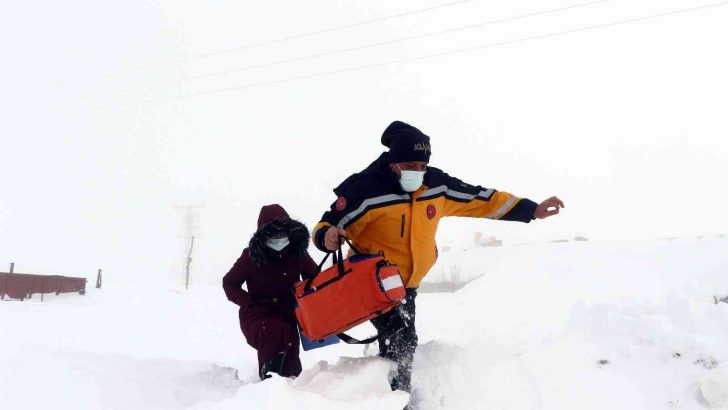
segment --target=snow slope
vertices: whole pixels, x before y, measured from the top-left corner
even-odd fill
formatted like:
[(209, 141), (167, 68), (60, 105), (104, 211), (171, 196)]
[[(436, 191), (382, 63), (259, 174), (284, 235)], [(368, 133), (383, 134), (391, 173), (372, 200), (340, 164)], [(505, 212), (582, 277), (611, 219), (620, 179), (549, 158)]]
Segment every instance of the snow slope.
[[(421, 409), (685, 409), (728, 408), (728, 303), (713, 304), (712, 295), (728, 295), (728, 238), (716, 236), (672, 240), (550, 243), (456, 250), (444, 253), (428, 279), (437, 280), (440, 273), (456, 269), (474, 280), (456, 293), (421, 293), (417, 299), (420, 342), (415, 361), (413, 399)], [(155, 284), (124, 282), (122, 278), (108, 278), (102, 290), (90, 289), (86, 296), (72, 295), (49, 296), (22, 302), (0, 301), (0, 398), (3, 408), (30, 409), (229, 409), (252, 408), (279, 409), (401, 409), (409, 398), (402, 392), (390, 392), (386, 379), (390, 364), (375, 356), (376, 348), (340, 344), (302, 354), (304, 373), (296, 380), (276, 378), (260, 383), (256, 381), (255, 354), (244, 342), (237, 325), (237, 313), (218, 287), (199, 287), (185, 292)], [(370, 324), (353, 330), (359, 336), (372, 332)]]

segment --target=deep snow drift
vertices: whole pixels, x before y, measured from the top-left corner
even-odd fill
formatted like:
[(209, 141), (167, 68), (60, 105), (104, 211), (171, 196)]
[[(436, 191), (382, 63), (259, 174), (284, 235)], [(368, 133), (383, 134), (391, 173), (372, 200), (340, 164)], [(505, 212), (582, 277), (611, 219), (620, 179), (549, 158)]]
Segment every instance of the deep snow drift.
[[(728, 408), (728, 303), (713, 303), (713, 295), (728, 296), (728, 237), (712, 237), (646, 241), (577, 242), (511, 245), (495, 248), (452, 249), (443, 253), (427, 280), (437, 282), (453, 272), (472, 282), (454, 293), (422, 293), (418, 298), (417, 324), (420, 337), (413, 376), (414, 398), (421, 409), (685, 409)], [(221, 288), (198, 287), (186, 292), (151, 283), (125, 283), (123, 278), (108, 278), (102, 290), (90, 288), (86, 296), (64, 295), (20, 302), (0, 301), (0, 401), (4, 408), (31, 409), (239, 409), (243, 408), (350, 409), (401, 409), (409, 398), (402, 392), (390, 392), (385, 378), (391, 364), (375, 356), (376, 347), (337, 345), (302, 353), (304, 372), (297, 380), (274, 378), (260, 384), (256, 379), (256, 359), (239, 332), (236, 308), (225, 299)], [(367, 324), (353, 330), (354, 335), (368, 335), (373, 329)]]

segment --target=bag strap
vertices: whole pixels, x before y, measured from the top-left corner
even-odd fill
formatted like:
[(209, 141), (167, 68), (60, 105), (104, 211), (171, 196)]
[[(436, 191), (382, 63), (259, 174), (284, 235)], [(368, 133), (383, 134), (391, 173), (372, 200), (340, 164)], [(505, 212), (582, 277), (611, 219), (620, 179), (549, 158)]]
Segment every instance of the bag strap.
[[(345, 272), (343, 250), (340, 244), (339, 247), (334, 251), (326, 254), (324, 258), (318, 266), (318, 270), (319, 272), (313, 275), (307, 280), (304, 288), (304, 292), (306, 292), (310, 289), (314, 279), (322, 270), (323, 266), (330, 255), (332, 254), (333, 264), (338, 266), (338, 270), (339, 276), (344, 276)], [(338, 240), (344, 239), (345, 241), (356, 254), (362, 253), (344, 236), (340, 235)]]
[(341, 236), (340, 237), (341, 239), (342, 237), (345, 241), (354, 252), (356, 254), (360, 254), (363, 252), (361, 252), (350, 242), (348, 238)]
[[(382, 335), (378, 334), (362, 340), (359, 340), (348, 335), (342, 332), (342, 333), (335, 335), (343, 341), (348, 344), (368, 344), (373, 342), (377, 340)], [(388, 338), (393, 336), (403, 330), (403, 328), (399, 328), (393, 332), (383, 335)]]
[(323, 266), (326, 261), (331, 254), (329, 253), (327, 253), (324, 258), (318, 266), (318, 270), (319, 272), (322, 271)]
[(336, 335), (337, 337), (343, 341), (348, 344), (369, 344), (377, 340), (379, 336), (379, 335), (372, 336), (368, 338), (361, 340), (359, 340), (348, 335), (344, 333), (341, 333)]
[[(337, 250), (327, 253), (326, 254), (323, 260), (319, 263), (318, 267), (320, 272), (322, 270), (323, 266), (330, 255), (333, 255), (334, 263), (337, 263), (337, 254), (339, 255), (339, 259), (344, 259), (341, 257), (343, 253), (340, 245)], [(345, 237), (340, 235), (338, 239), (344, 239), (347, 244), (348, 244), (355, 254), (361, 254), (361, 252), (353, 245), (349, 239)]]

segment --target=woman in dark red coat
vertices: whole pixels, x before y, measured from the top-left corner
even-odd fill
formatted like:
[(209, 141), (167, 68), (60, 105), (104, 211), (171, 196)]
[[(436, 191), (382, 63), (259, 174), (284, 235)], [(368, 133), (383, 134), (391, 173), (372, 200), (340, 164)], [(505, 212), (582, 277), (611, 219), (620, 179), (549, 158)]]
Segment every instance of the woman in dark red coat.
[[(279, 204), (263, 206), (258, 221), (258, 229), (252, 237), (248, 246), (223, 279), (223, 287), (228, 299), (240, 306), (239, 315), (241, 329), (249, 345), (256, 349), (258, 354), (259, 374), (262, 380), (271, 377), (267, 372), (273, 372), (285, 377), (298, 376), (302, 369), (299, 357), (299, 339), (294, 309), (294, 301), (291, 289), (301, 276), (305, 279), (317, 271), (318, 267), (307, 252), (310, 236), (308, 229), (302, 223), (292, 219)], [(242, 289), (243, 283), (247, 283), (247, 291)]]

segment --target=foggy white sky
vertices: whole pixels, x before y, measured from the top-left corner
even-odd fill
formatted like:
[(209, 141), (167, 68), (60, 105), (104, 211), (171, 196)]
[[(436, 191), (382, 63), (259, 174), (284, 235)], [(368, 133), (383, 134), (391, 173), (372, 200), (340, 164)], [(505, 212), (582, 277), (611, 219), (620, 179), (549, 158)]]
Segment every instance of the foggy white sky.
[[(111, 3), (71, 0), (65, 2), (0, 0), (0, 44), (4, 52), (0, 72), (0, 189), (0, 269), (13, 260), (19, 271), (92, 276), (97, 268), (126, 278), (180, 278), (183, 266), (182, 214), (174, 205), (202, 204), (199, 241), (193, 268), (198, 280), (217, 281), (235, 260), (253, 232), (260, 206), (277, 201), (311, 228), (335, 197), (330, 190), (348, 175), (363, 168), (385, 149), (378, 143), (382, 130), (395, 118), (411, 123), (432, 137), (432, 164), (466, 181), (503, 190), (538, 201), (558, 194), (568, 206), (560, 216), (531, 224), (451, 219), (441, 224), (439, 243), (447, 245), (469, 240), (475, 230), (516, 242), (586, 235), (590, 237), (660, 237), (728, 232), (724, 183), (728, 161), (728, 58), (726, 52), (728, 5), (586, 30), (577, 29), (714, 4), (706, 1), (492, 2), (477, 0), (300, 39), (104, 77), (99, 76), (444, 4), (448, 1), (274, 1), (262, 2), (149, 0)], [(425, 34), (535, 13), (539, 14), (448, 33), (190, 81), (171, 81)], [(471, 51), (319, 76), (311, 75), (476, 47)], [(309, 78), (220, 92), (211, 91), (304, 76)], [(199, 93), (203, 95), (142, 103), (146, 101)], [(545, 11), (584, 4), (549, 14)]]

